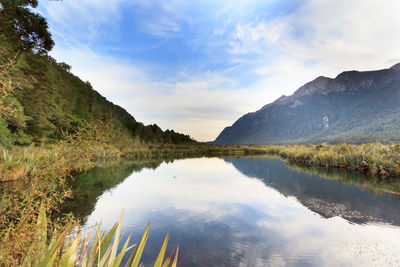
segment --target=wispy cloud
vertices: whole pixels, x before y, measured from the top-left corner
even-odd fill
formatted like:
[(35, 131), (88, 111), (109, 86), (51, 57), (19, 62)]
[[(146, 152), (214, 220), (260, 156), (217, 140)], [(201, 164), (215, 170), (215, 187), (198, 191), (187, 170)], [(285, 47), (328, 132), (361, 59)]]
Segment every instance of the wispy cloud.
[(261, 54), (266, 52), (271, 46), (278, 45), (281, 37), (288, 29), (288, 24), (283, 20), (276, 20), (267, 23), (265, 22), (260, 22), (256, 24), (251, 23), (251, 24), (244, 25), (238, 24), (232, 36), (232, 41), (230, 42), (231, 48), (231, 53), (236, 54), (245, 54), (252, 53)]
[(80, 47), (66, 51), (56, 48), (53, 52), (54, 57), (67, 62), (73, 66), (72, 71), (84, 80), (89, 80), (96, 89), (109, 100), (124, 107), (138, 120), (148, 124), (157, 123), (164, 129), (171, 128), (188, 134), (200, 140), (213, 140), (220, 130), (242, 114), (248, 111), (248, 101), (252, 103), (258, 103), (259, 106), (263, 105), (262, 92), (253, 89), (252, 97), (249, 97), (247, 89), (238, 88), (237, 82), (233, 79), (222, 74), (210, 72), (202, 73), (189, 73), (181, 72), (171, 81), (156, 81), (145, 69), (135, 64), (121, 62), (118, 59), (97, 54), (86, 47)]
[(133, 13), (134, 16), (137, 16), (139, 24), (140, 30), (147, 34), (162, 38), (167, 37), (175, 36), (181, 29), (183, 23), (185, 23), (185, 9), (187, 5), (186, 1), (178, 0), (171, 1), (136, 1), (134, 4), (135, 7)]
[(88, 0), (81, 0), (79, 1), (41, 1), (40, 4), (39, 9), (49, 20), (52, 33), (56, 35), (58, 42), (70, 42), (73, 44), (84, 42), (92, 41), (99, 36), (102, 30), (102, 26), (112, 24), (117, 25), (122, 16), (121, 11), (121, 5), (130, 1), (124, 0), (112, 0), (108, 1)]
[[(302, 62), (302, 69), (313, 69), (317, 72), (333, 75), (344, 69), (359, 69), (384, 68), (400, 59), (400, 35), (393, 34), (399, 30), (400, 16), (397, 15), (400, 10), (400, 2), (395, 0), (388, 0), (385, 4), (372, 0), (335, 1), (331, 0), (320, 1), (312, 0), (304, 3), (296, 11), (286, 16), (278, 17), (267, 23), (262, 21), (243, 26), (238, 23), (231, 42), (231, 53), (236, 54), (241, 54), (255, 53), (264, 58), (269, 55), (269, 61), (261, 65), (266, 69), (274, 70), (275, 60), (279, 62)], [(271, 53), (273, 61), (271, 63)]]

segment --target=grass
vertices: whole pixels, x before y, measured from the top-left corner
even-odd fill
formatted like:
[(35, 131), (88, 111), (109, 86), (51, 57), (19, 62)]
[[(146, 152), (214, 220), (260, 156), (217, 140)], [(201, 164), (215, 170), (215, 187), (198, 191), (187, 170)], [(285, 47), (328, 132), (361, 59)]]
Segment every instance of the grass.
[(289, 162), (307, 166), (324, 167), (338, 168), (347, 170), (353, 172), (363, 173), (381, 179), (385, 179), (389, 177), (394, 177), (398, 178), (400, 175), (400, 144), (387, 145), (379, 143), (375, 143), (355, 145), (339, 143), (335, 145), (322, 144), (314, 145), (269, 146), (266, 149), (288, 160)]
[(356, 185), (364, 189), (380, 194), (386, 193), (396, 197), (400, 197), (400, 179), (393, 178), (389, 178), (389, 177), (384, 180), (377, 179), (373, 177), (359, 173), (350, 172), (345, 169), (326, 167), (307, 166), (303, 165), (288, 163), (287, 167), (296, 171), (301, 172), (307, 173), (321, 177), (321, 178), (339, 181), (344, 184)]
[(128, 147), (120, 152), (123, 157), (134, 158), (180, 157), (211, 156), (232, 156), (271, 155), (278, 155), (289, 162), (307, 166), (339, 168), (354, 172), (366, 174), (381, 179), (385, 179), (389, 177), (400, 177), (400, 144), (388, 144), (374, 143), (355, 145), (340, 143), (333, 145), (324, 143), (315, 145), (310, 144), (304, 145), (220, 145), (208, 145), (204, 144), (188, 145), (151, 145), (136, 147)]

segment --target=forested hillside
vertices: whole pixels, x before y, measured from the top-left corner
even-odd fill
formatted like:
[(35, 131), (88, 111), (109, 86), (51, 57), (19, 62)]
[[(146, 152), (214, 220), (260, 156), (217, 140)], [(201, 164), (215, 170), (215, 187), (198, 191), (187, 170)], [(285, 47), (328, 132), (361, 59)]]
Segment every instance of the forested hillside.
[(29, 1), (22, 1), (19, 5), (15, 2), (2, 0), (0, 7), (0, 52), (1, 80), (3, 85), (1, 103), (3, 111), (0, 117), (0, 144), (5, 145), (15, 144), (20, 145), (35, 143), (49, 142), (60, 139), (66, 134), (74, 132), (100, 120), (111, 122), (113, 131), (123, 131), (128, 132), (136, 143), (166, 143), (171, 144), (190, 143), (194, 142), (189, 136), (177, 133), (172, 130), (163, 131), (155, 124), (146, 126), (139, 122), (124, 109), (110, 102), (93, 89), (90, 82), (85, 82), (70, 72), (71, 67), (64, 63), (59, 63), (47, 53), (54, 44), (48, 31), (46, 21), (39, 15), (31, 12), (29, 8)]

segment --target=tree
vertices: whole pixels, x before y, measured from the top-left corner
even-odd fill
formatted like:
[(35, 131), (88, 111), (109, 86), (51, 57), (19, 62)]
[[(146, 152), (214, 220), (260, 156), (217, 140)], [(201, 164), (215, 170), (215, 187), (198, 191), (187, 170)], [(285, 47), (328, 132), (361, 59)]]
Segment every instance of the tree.
[(59, 63), (57, 63), (58, 66), (64, 70), (68, 72), (72, 71), (71, 70), (71, 66), (63, 62)]
[(16, 34), (22, 42), (21, 43), (23, 49), (32, 49), (40, 53), (49, 51), (54, 47), (54, 42), (48, 29), (48, 25), (46, 19), (39, 14), (32, 12), (31, 8), (35, 8), (39, 5), (37, 0), (0, 0), (0, 26), (2, 31), (7, 31), (6, 35), (12, 34)]

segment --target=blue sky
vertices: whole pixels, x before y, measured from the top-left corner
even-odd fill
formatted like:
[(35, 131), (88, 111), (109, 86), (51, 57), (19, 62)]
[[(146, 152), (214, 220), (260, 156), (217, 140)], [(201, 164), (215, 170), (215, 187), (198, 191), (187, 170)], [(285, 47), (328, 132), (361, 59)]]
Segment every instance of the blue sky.
[(164, 129), (172, 128), (202, 141), (213, 140), (224, 127), (230, 125), (243, 114), (254, 111), (284, 94), (290, 94), (303, 84), (321, 75), (333, 77), (343, 70), (369, 70), (389, 67), (400, 61), (400, 2), (396, 0), (379, 1), (375, 0), (249, 0), (245, 1), (205, 0), (184, 1), (180, 0), (162, 1), (138, 0), (79, 0), (49, 1), (41, 0), (38, 11), (47, 18), (56, 43), (52, 56), (71, 65), (73, 74), (91, 82), (94, 88), (113, 102), (123, 107), (138, 120), (147, 124), (156, 123)]

